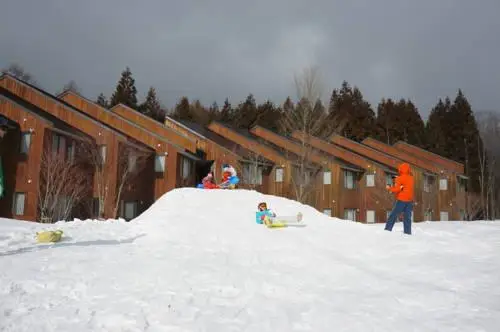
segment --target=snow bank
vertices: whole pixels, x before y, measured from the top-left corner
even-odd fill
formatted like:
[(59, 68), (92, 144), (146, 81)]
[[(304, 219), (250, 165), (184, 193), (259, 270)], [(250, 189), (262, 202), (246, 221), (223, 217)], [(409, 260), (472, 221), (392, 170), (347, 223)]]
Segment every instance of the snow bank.
[[(500, 321), (500, 290), (498, 279), (500, 272), (500, 222), (459, 222), (414, 224), (414, 236), (405, 236), (399, 223), (392, 233), (383, 231), (383, 225), (363, 225), (328, 217), (311, 208), (286, 199), (243, 190), (228, 191), (189, 189), (177, 189), (163, 196), (147, 211), (133, 221), (79, 221), (48, 226), (0, 219), (0, 330), (9, 331), (352, 331), (496, 331)], [(307, 228), (268, 229), (255, 223), (254, 214), (259, 201), (264, 201), (279, 214), (292, 215), (302, 211)], [(63, 229), (66, 238), (58, 244), (40, 245), (35, 243), (34, 234), (38, 229)]]

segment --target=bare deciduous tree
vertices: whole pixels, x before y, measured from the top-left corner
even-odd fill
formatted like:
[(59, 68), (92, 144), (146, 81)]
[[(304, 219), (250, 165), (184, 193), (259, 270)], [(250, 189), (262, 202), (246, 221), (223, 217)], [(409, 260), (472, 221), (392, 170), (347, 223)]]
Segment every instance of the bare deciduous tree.
[(424, 217), (429, 217), (431, 221), (434, 216), (434, 209), (437, 205), (438, 200), (439, 196), (439, 191), (437, 177), (429, 176), (426, 180), (424, 177), (424, 184), (422, 196), (422, 206)]
[(386, 209), (391, 209), (394, 202), (394, 196), (391, 192), (387, 190), (386, 185), (387, 185), (385, 176), (385, 172), (380, 174), (375, 174), (375, 182), (374, 187), (367, 190), (367, 196), (369, 200), (373, 202), (377, 205)]
[(467, 193), (467, 204), (466, 219), (470, 221), (470, 220), (474, 220), (478, 219), (479, 215), (480, 215), (483, 208), (482, 203), (483, 205), (483, 200), (481, 196), (481, 195), (476, 194), (472, 193)]
[(38, 86), (37, 82), (31, 74), (25, 70), (22, 66), (17, 63), (12, 63), (7, 67), (1, 70), (2, 73), (6, 73), (11, 75), (21, 80), (31, 84), (35, 86)]
[(82, 163), (78, 160), (71, 159), (59, 152), (47, 148), (43, 151), (40, 169), (40, 178), (38, 194), (38, 210), (41, 222), (50, 223), (69, 219), (75, 207), (81, 204), (92, 189), (89, 178), (83, 167)]
[[(248, 188), (254, 190), (262, 184), (262, 174), (266, 160), (259, 154), (254, 152), (250, 152), (245, 158), (246, 159), (242, 166), (242, 171), (241, 171), (243, 183), (247, 185)], [(245, 165), (249, 165), (247, 169)]]
[(114, 198), (111, 194), (112, 176), (109, 169), (105, 167), (106, 161), (106, 147), (93, 142), (86, 145), (86, 153), (89, 162), (93, 169), (95, 185), (96, 186), (98, 203), (98, 218), (105, 218), (105, 206), (113, 206), (112, 218), (116, 218), (119, 210), (121, 198), (125, 187), (130, 184), (145, 166), (150, 155), (148, 151), (127, 143), (120, 146), (120, 150), (117, 168), (115, 193)]
[(65, 92), (71, 91), (77, 94), (81, 94), (81, 90), (77, 84), (74, 80), (70, 80), (69, 82), (64, 85), (62, 90), (56, 93), (56, 95), (59, 95)]
[(291, 178), (293, 191), (297, 200), (302, 203), (306, 202), (311, 194), (316, 188), (316, 177), (323, 166), (315, 164), (310, 161), (310, 157), (314, 150), (308, 143), (308, 136), (321, 136), (327, 116), (325, 109), (321, 105), (321, 97), (323, 88), (318, 67), (310, 67), (303, 70), (301, 74), (295, 76), (294, 80), (298, 102), (295, 108), (288, 112), (284, 113), (281, 122), (281, 131), (287, 133), (291, 133), (298, 130), (302, 135), (298, 142), (300, 146), (300, 152), (296, 161), (296, 165), (293, 169)]
[(498, 142), (500, 139), (500, 117), (498, 114), (491, 112), (486, 112), (479, 117), (478, 125), (483, 143), (483, 149), (480, 150), (481, 176), (483, 180), (484, 190), (483, 195), (487, 218), (492, 219), (496, 219), (500, 217), (500, 188), (496, 185), (500, 179), (500, 168), (498, 164), (500, 160), (500, 146)]

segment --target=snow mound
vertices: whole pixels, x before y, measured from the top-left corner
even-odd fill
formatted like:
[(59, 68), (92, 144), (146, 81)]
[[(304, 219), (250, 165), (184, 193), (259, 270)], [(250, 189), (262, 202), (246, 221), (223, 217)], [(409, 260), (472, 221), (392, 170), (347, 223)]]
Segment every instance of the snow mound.
[[(80, 221), (47, 225), (0, 219), (0, 330), (7, 331), (294, 331), (497, 331), (500, 323), (500, 259), (500, 222), (455, 222), (414, 224), (414, 236), (405, 236), (399, 223), (391, 234), (383, 230), (383, 225), (364, 225), (328, 217), (312, 208), (287, 199), (245, 190), (205, 190), (185, 188), (168, 192), (134, 221)], [(256, 206), (263, 200), (279, 215), (292, 215), (302, 211), (307, 227), (270, 229), (255, 223)], [(41, 229), (63, 229), (64, 241), (50, 245), (36, 244), (33, 233)]]

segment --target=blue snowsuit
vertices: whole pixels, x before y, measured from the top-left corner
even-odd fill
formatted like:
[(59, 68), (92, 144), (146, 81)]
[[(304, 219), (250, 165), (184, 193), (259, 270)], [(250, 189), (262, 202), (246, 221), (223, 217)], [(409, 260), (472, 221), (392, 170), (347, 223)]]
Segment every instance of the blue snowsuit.
[(275, 213), (268, 209), (261, 211), (257, 211), (256, 214), (256, 223), (259, 224), (263, 224), (263, 220), (265, 216), (267, 216), (271, 218), (274, 217), (276, 217)]

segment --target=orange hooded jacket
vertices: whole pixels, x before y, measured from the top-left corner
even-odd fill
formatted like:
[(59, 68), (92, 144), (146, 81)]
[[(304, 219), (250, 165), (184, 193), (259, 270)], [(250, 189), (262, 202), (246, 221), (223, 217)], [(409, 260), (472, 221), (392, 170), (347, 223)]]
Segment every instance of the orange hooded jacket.
[(398, 168), (399, 174), (400, 175), (396, 177), (394, 186), (388, 188), (391, 192), (395, 194), (397, 200), (408, 202), (413, 201), (414, 195), (414, 179), (410, 172), (410, 165), (407, 163), (402, 163)]

